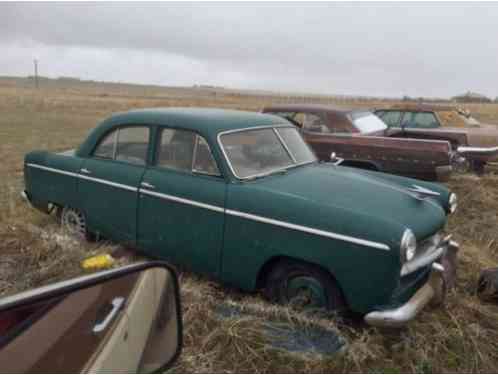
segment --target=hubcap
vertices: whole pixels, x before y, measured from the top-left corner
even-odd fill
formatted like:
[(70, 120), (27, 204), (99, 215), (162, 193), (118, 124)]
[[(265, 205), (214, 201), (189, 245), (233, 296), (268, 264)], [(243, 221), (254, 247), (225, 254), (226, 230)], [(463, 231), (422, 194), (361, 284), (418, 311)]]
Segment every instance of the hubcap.
[(80, 212), (74, 209), (65, 207), (63, 210), (61, 220), (63, 228), (68, 231), (68, 233), (77, 237), (81, 239), (84, 239), (86, 235), (86, 221), (84, 215)]
[(327, 308), (327, 301), (325, 292), (323, 287), (319, 281), (312, 277), (304, 276), (298, 276), (300, 277), (295, 277), (289, 280), (287, 284), (287, 298), (290, 304), (296, 307), (303, 308)]

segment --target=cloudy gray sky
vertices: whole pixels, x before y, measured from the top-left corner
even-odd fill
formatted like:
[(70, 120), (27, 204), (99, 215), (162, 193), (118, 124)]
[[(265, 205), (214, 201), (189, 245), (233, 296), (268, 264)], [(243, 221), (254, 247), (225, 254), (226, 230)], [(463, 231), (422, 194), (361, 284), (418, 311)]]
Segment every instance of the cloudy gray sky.
[(211, 84), (231, 87), (282, 91), (385, 96), (449, 96), (471, 90), (494, 97), (498, 95), (498, 4), (400, 4), (394, 3), (382, 4), (314, 4), (302, 3), (254, 4), (205, 3), (199, 4), (153, 3), (72, 3), (0, 3), (0, 75), (27, 75), (32, 73), (33, 58), (40, 60), (40, 74), (50, 76), (76, 76), (87, 79), (173, 85)]

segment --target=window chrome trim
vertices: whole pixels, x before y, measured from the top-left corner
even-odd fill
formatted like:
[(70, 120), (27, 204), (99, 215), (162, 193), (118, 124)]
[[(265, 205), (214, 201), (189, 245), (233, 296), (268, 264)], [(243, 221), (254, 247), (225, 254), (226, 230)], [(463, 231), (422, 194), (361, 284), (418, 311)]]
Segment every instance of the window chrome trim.
[(241, 132), (255, 130), (268, 129), (289, 128), (296, 129), (294, 125), (280, 123), (282, 124), (276, 124), (263, 126), (259, 126), (229, 130), (218, 133), (217, 137), (217, 141), (218, 145), (222, 152), (224, 158), (229, 167), (229, 168), (232, 173), (237, 179), (242, 181), (251, 179), (273, 173), (282, 170), (316, 162), (318, 160), (309, 161), (298, 163), (291, 164), (285, 167), (280, 168), (270, 171), (260, 173), (244, 177), (241, 177), (236, 173), (230, 160), (221, 141), (221, 137), (224, 135)]
[(290, 150), (288, 146), (276, 128), (273, 128), (273, 130), (280, 142), (294, 163), (295, 164), (297, 164), (297, 160), (296, 159)]

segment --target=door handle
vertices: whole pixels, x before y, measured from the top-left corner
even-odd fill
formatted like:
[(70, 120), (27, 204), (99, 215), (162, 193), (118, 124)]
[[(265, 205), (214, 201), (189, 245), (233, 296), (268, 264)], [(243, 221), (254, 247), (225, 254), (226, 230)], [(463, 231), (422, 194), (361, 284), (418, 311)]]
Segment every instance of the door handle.
[(79, 170), (81, 171), (79, 172), (86, 174), (91, 174), (91, 171), (87, 170), (89, 169), (83, 168)]
[(117, 297), (112, 300), (112, 309), (106, 317), (101, 322), (94, 325), (93, 329), (93, 333), (97, 333), (101, 332), (106, 329), (110, 322), (111, 322), (122, 306), (125, 300), (125, 298), (121, 297)]
[(146, 182), (141, 182), (141, 186), (149, 189), (155, 189), (155, 186)]

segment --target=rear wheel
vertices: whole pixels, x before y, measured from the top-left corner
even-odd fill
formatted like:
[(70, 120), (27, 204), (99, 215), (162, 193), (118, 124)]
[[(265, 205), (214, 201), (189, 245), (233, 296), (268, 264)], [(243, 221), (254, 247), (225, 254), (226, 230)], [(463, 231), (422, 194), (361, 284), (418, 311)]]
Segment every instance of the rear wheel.
[(288, 260), (284, 260), (274, 266), (266, 280), (265, 294), (268, 299), (279, 304), (288, 304), (298, 309), (326, 309), (330, 311), (341, 311), (345, 309), (345, 302), (341, 292), (335, 280), (327, 272), (316, 266), (302, 262)]
[(70, 235), (82, 240), (88, 239), (88, 235), (86, 219), (84, 214), (80, 211), (76, 209), (67, 206), (59, 210), (60, 214), (61, 225), (65, 231), (67, 231)]

